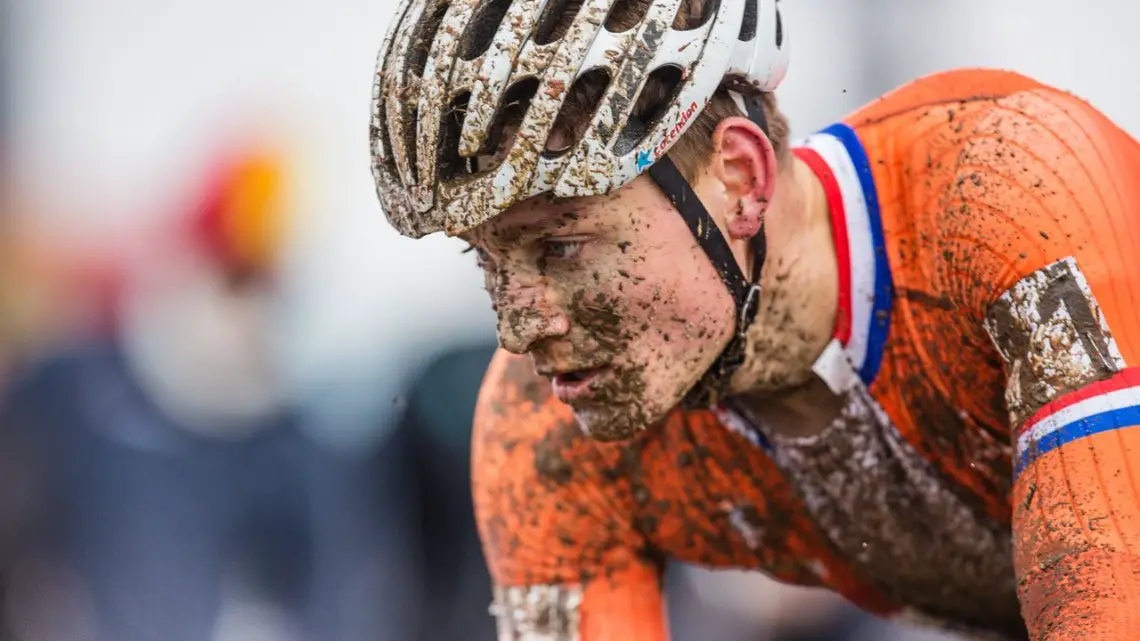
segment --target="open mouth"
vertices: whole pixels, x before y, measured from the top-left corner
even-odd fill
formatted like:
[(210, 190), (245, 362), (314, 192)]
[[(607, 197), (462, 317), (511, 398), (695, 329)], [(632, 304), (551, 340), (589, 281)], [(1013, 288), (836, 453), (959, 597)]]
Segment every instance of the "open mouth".
[(591, 391), (591, 384), (605, 371), (604, 367), (594, 368), (561, 373), (552, 376), (552, 386), (555, 396), (564, 402), (569, 402), (583, 397)]
[(570, 372), (556, 375), (555, 378), (558, 382), (565, 384), (569, 384), (581, 382), (588, 378), (593, 370), (579, 370), (581, 371)]

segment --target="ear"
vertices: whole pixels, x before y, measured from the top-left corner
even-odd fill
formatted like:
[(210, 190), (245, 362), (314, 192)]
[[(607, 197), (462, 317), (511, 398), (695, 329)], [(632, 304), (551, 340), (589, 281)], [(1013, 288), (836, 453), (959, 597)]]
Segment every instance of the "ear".
[(735, 239), (747, 239), (758, 233), (763, 223), (764, 216), (774, 192), (777, 173), (777, 161), (774, 148), (765, 133), (751, 120), (741, 117), (731, 117), (722, 121), (717, 127), (713, 136), (714, 152), (711, 170), (724, 186), (726, 200), (740, 204), (730, 208), (727, 220), (728, 233)]

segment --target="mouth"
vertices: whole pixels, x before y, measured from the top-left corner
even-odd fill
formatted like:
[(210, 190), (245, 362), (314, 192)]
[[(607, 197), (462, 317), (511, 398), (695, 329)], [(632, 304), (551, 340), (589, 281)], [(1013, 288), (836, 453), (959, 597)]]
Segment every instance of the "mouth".
[(561, 401), (568, 404), (585, 399), (596, 390), (595, 382), (607, 371), (607, 367), (592, 368), (556, 373), (550, 376), (554, 395)]

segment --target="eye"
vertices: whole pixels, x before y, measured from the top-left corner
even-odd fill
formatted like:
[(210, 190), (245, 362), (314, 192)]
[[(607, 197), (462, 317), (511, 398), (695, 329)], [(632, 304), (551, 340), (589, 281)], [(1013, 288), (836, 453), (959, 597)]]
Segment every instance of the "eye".
[(547, 258), (553, 258), (559, 260), (569, 260), (574, 258), (580, 253), (585, 241), (576, 240), (547, 239), (543, 241), (543, 255)]

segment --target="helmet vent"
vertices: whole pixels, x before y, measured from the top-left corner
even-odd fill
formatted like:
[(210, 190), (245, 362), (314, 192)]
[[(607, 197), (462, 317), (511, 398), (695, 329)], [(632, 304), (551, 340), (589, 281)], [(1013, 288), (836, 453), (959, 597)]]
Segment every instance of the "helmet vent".
[[(512, 84), (505, 93), (501, 105), (497, 111), (484, 144), (468, 166), (474, 174), (482, 174), (499, 166), (513, 146), (515, 137), (540, 86), (540, 81), (534, 77), (529, 77)], [(458, 157), (458, 144), (448, 149), (449, 154), (453, 147)]]
[(754, 39), (757, 33), (758, 13), (758, 0), (743, 0), (745, 4), (743, 18), (739, 35), (739, 40), (743, 42), (748, 42)]
[(782, 48), (784, 38), (782, 18), (782, 14), (779, 9), (778, 3), (777, 1), (776, 16), (776, 33), (775, 35), (777, 48)]
[(417, 107), (413, 105), (405, 106), (405, 116), (403, 120), (408, 124), (404, 131), (404, 148), (407, 155), (407, 160), (414, 184), (418, 184), (419, 180), (418, 175), (418, 152), (416, 141), (419, 111)]
[(458, 150), (462, 128), (471, 96), (471, 92), (464, 92), (455, 98), (444, 112), (441, 124), (440, 141), (437, 163), (440, 180), (449, 181), (475, 172), (475, 159), (461, 157)]
[(623, 156), (631, 152), (642, 143), (645, 137), (658, 123), (670, 104), (676, 100), (681, 90), (685, 71), (674, 65), (666, 65), (655, 70), (649, 75), (636, 101), (627, 125), (619, 134), (613, 150), (616, 155)]
[(590, 124), (611, 81), (608, 69), (598, 68), (586, 72), (573, 83), (554, 123), (547, 141), (543, 155), (547, 157), (557, 157), (567, 152), (581, 141)]
[(584, 0), (549, 0), (540, 17), (534, 40), (537, 45), (546, 45), (559, 40), (565, 36), (580, 10)]
[(397, 168), (392, 152), (392, 148), (387, 119), (387, 115), (385, 111), (381, 111), (378, 120), (378, 124), (374, 126), (371, 133), (374, 144), (379, 145), (379, 157), (383, 159), (382, 164), (385, 169), (391, 172), (395, 172)]
[(679, 7), (673, 25), (674, 30), (685, 31), (698, 29), (705, 26), (717, 12), (719, 8), (720, 0), (684, 0)]
[(615, 0), (607, 16), (604, 25), (607, 30), (613, 33), (621, 33), (629, 30), (640, 24), (646, 16), (652, 4), (651, 0)]
[(512, 4), (512, 0), (485, 0), (480, 5), (469, 23), (463, 37), (463, 41), (460, 47), (460, 57), (465, 60), (473, 60), (487, 51), (494, 39), (504, 17)]
[(408, 69), (415, 77), (422, 77), (432, 45), (448, 9), (448, 2), (438, 0), (425, 8), (420, 21), (416, 28), (412, 39), (413, 45), (409, 48), (408, 59)]

